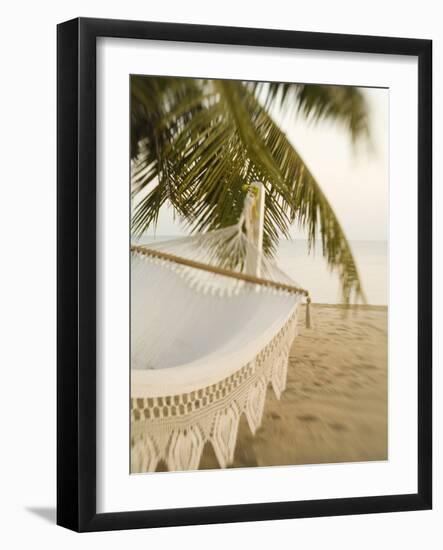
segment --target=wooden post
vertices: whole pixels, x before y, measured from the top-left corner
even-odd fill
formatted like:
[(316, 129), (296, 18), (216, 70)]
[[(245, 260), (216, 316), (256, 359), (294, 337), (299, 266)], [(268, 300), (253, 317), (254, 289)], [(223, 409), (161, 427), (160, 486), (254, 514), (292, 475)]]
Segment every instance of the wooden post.
[(265, 203), (265, 195), (266, 193), (264, 185), (260, 182), (255, 182), (251, 185), (258, 190), (258, 192), (256, 200), (257, 216), (255, 220), (256, 245), (257, 249), (261, 252), (263, 251), (263, 239), (264, 225)]
[(260, 257), (263, 250), (264, 212), (265, 214), (265, 186), (260, 182), (253, 182), (250, 187), (250, 195), (248, 198), (251, 203), (246, 215), (248, 219), (246, 225), (248, 238), (253, 244), (258, 253), (247, 259), (247, 269), (249, 273), (257, 277), (261, 277), (261, 266)]

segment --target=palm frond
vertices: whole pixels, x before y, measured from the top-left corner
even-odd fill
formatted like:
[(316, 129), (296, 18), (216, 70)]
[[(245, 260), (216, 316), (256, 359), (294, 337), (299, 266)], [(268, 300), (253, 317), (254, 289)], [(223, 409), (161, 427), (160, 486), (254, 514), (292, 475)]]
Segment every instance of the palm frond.
[[(243, 186), (255, 180), (262, 181), (267, 189), (264, 230), (264, 248), (267, 255), (274, 256), (280, 235), (288, 237), (291, 224), (296, 222), (307, 231), (310, 246), (314, 247), (317, 236), (321, 238), (323, 252), (331, 268), (337, 271), (341, 280), (343, 298), (348, 303), (352, 297), (364, 299), (356, 265), (344, 233), (329, 203), (311, 172), (271, 116), (269, 102), (276, 101), (283, 105), (294, 90), (269, 86), (268, 96), (247, 82), (177, 78), (166, 79), (162, 77), (157, 83), (148, 82), (146, 89), (137, 79), (132, 96), (132, 115), (138, 119), (134, 129), (137, 152), (133, 159), (132, 182), (133, 197), (143, 196), (133, 214), (133, 229), (140, 233), (157, 221), (159, 208), (167, 201), (192, 232), (221, 228), (236, 222), (242, 210), (245, 196)], [(299, 107), (309, 116), (324, 116), (340, 118), (348, 123), (351, 134), (361, 132), (354, 115), (350, 117), (340, 110), (338, 94), (318, 93), (314, 102), (312, 94), (298, 89)]]
[(353, 141), (363, 137), (369, 137), (369, 108), (361, 89), (354, 86), (349, 86), (268, 82), (252, 82), (246, 84), (249, 89), (253, 91), (269, 113), (271, 109), (278, 108), (289, 115), (302, 114), (308, 121), (317, 122), (321, 120), (328, 120), (343, 125), (349, 132)]

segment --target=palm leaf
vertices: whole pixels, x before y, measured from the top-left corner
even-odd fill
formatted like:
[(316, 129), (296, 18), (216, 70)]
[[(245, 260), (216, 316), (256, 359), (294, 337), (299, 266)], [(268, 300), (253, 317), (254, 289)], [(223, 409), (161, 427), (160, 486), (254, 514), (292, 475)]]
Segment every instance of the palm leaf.
[(353, 86), (346, 86), (315, 84), (281, 83), (271, 82), (269, 83), (247, 83), (247, 87), (255, 93), (256, 97), (260, 99), (268, 112), (277, 108), (289, 115), (301, 114), (308, 120), (315, 123), (321, 120), (328, 120), (343, 125), (349, 132), (353, 141), (369, 135), (369, 112), (367, 103), (360, 88)]
[(145, 117), (143, 123), (139, 118), (136, 125), (137, 155), (134, 159), (132, 175), (133, 194), (145, 193), (133, 215), (133, 230), (142, 232), (157, 220), (159, 208), (168, 201), (192, 232), (209, 230), (227, 226), (238, 221), (245, 197), (243, 186), (255, 180), (262, 181), (267, 189), (264, 230), (264, 251), (271, 256), (275, 253), (279, 236), (288, 236), (291, 223), (296, 222), (307, 231), (310, 246), (314, 247), (316, 238), (320, 235), (323, 252), (330, 267), (338, 272), (341, 282), (344, 301), (349, 302), (352, 297), (364, 298), (355, 262), (343, 231), (330, 205), (317, 182), (303, 160), (271, 117), (270, 104), (285, 105), (291, 95), (297, 94), (299, 107), (307, 116), (340, 118), (347, 123), (352, 135), (360, 133), (366, 125), (358, 123), (355, 113), (350, 118), (340, 106), (339, 94), (328, 89), (314, 96), (306, 87), (294, 89), (270, 85), (266, 89), (243, 82), (171, 78), (168, 85), (163, 77), (143, 90), (138, 80), (132, 97), (133, 115)]

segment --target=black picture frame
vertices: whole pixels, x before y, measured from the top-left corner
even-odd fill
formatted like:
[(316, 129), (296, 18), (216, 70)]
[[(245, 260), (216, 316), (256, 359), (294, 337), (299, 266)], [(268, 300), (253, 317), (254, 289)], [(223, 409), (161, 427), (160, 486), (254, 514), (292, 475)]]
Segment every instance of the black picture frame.
[[(432, 505), (432, 164), (432, 44), (431, 40), (332, 34), (133, 21), (79, 18), (57, 25), (57, 233), (57, 456), (57, 524), (78, 531), (91, 531), (234, 522), (431, 509)], [(414, 494), (236, 505), (111, 513), (96, 513), (96, 252), (96, 41), (97, 37), (131, 38), (218, 44), (240, 45), (415, 56), (418, 60), (418, 367), (418, 491)]]

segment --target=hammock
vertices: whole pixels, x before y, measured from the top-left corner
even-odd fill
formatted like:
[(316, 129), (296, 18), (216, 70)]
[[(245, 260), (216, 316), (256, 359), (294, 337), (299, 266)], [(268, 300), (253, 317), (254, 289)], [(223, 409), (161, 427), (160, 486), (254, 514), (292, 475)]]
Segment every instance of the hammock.
[(131, 246), (131, 469), (135, 473), (155, 471), (161, 460), (170, 471), (198, 469), (205, 443), (211, 442), (220, 467), (228, 467), (233, 461), (240, 417), (244, 414), (253, 435), (261, 424), (267, 388), (270, 383), (278, 399), (285, 387), (290, 346), (296, 335), (298, 305), (308, 294), (261, 252), (264, 194), (262, 190), (258, 198), (251, 192), (247, 195), (243, 214), (236, 225), (202, 234), (153, 244)]

